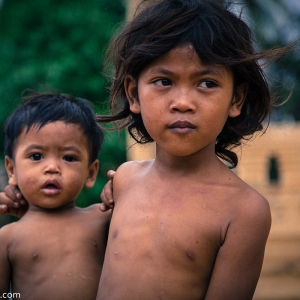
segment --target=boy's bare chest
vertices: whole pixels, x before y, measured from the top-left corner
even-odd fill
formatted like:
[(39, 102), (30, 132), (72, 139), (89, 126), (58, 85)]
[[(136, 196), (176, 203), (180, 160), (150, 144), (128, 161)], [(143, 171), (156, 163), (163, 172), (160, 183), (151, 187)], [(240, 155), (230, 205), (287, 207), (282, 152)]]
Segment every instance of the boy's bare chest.
[(28, 222), (19, 227), (22, 227), (20, 231), (16, 234), (9, 251), (9, 256), (12, 264), (20, 265), (24, 264), (41, 265), (50, 261), (54, 264), (65, 266), (69, 264), (72, 265), (72, 261), (79, 260), (84, 256), (87, 256), (87, 260), (94, 259), (96, 255), (100, 250), (102, 246), (98, 235), (99, 231), (90, 227), (90, 230), (84, 230), (82, 224), (65, 224), (65, 227), (60, 224), (52, 224), (47, 222), (43, 222), (38, 224)]

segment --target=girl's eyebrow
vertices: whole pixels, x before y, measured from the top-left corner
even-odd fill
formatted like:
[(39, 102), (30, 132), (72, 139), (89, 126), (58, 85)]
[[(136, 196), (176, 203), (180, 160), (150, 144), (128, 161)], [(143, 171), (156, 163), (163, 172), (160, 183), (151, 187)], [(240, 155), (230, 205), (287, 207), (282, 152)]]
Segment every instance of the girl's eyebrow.
[[(199, 76), (212, 75), (219, 76), (223, 77), (222, 72), (220, 72), (220, 70), (221, 68), (217, 66), (207, 66), (209, 67), (204, 67), (192, 73), (193, 77), (195, 76)], [(174, 72), (171, 70), (167, 68), (161, 67), (154, 67), (154, 68), (150, 70), (150, 74), (160, 74), (167, 75), (172, 76), (170, 75), (176, 76), (176, 72)]]

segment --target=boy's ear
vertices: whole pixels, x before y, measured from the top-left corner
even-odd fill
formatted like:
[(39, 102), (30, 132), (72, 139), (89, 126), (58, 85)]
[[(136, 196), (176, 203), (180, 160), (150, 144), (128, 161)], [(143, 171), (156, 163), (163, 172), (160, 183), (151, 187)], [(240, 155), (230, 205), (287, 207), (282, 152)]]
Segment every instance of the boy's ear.
[(241, 84), (235, 89), (234, 94), (232, 101), (231, 106), (229, 110), (229, 117), (233, 117), (232, 118), (239, 116), (241, 112), (245, 99), (247, 95), (248, 89), (248, 84), (246, 83), (242, 83), (244, 84)]
[(141, 112), (140, 105), (138, 100), (138, 96), (137, 85), (136, 81), (131, 75), (127, 75), (125, 78), (124, 83), (124, 87), (127, 98), (129, 102), (130, 107), (130, 111), (136, 114), (140, 114)]
[(17, 180), (15, 174), (15, 169), (14, 162), (10, 157), (6, 156), (5, 157), (5, 165), (6, 171), (8, 175), (9, 179), (8, 181), (9, 185), (13, 186), (17, 186)]
[(85, 186), (87, 188), (92, 188), (94, 186), (97, 176), (99, 168), (99, 161), (97, 158), (88, 168), (88, 175), (86, 179)]

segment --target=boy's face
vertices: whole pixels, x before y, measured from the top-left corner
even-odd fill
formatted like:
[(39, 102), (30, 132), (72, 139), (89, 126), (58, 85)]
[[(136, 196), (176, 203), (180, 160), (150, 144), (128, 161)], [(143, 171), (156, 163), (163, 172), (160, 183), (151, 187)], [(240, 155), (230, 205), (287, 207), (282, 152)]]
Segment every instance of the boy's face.
[(22, 193), (29, 203), (29, 209), (36, 209), (45, 208), (49, 209), (62, 207), (68, 205), (73, 206), (75, 199), (83, 187), (93, 187), (98, 171), (98, 160), (89, 165), (89, 155), (87, 138), (83, 133), (82, 129), (76, 124), (67, 124), (61, 121), (58, 121), (47, 124), (39, 129), (32, 127), (28, 132), (24, 129), (16, 141), (14, 155), (14, 159), (6, 158), (6, 167), (9, 177), (9, 184), (18, 186)]
[(137, 114), (141, 113), (144, 124), (149, 134), (156, 142), (158, 147), (176, 156), (186, 156), (194, 153), (211, 145), (210, 149), (214, 149), (217, 137), (221, 131), (228, 117), (235, 117), (239, 115), (242, 107), (245, 93), (241, 87), (234, 91), (232, 73), (223, 66), (212, 66), (204, 65), (195, 52), (192, 46), (187, 45), (172, 49), (165, 55), (157, 59), (142, 71), (137, 82), (129, 75), (125, 81), (125, 88), (132, 112)]

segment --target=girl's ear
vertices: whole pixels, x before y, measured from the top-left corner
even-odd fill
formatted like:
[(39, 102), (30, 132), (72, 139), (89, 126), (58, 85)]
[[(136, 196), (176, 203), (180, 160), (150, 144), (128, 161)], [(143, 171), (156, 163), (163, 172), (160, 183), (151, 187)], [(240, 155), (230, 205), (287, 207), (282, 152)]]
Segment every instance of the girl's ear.
[(5, 156), (5, 165), (6, 171), (8, 175), (9, 179), (8, 181), (9, 185), (13, 186), (17, 186), (17, 181), (15, 173), (14, 161), (9, 157), (7, 156)]
[(229, 117), (233, 117), (232, 118), (239, 116), (241, 112), (245, 99), (247, 95), (248, 89), (248, 84), (246, 83), (242, 83), (244, 84), (241, 84), (237, 87), (236, 88), (234, 92), (234, 96), (232, 101), (231, 106), (229, 110)]
[(86, 179), (85, 186), (87, 188), (92, 188), (94, 186), (97, 176), (99, 168), (99, 160), (97, 159), (89, 166), (88, 171), (88, 175)]
[(135, 79), (130, 75), (127, 75), (125, 78), (124, 83), (124, 87), (127, 98), (129, 102), (130, 107), (130, 111), (136, 114), (140, 114), (141, 113), (140, 104), (138, 100), (138, 96), (137, 83)]

